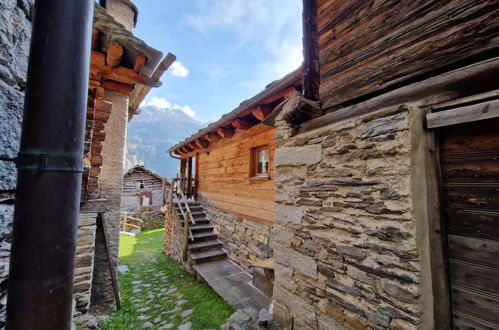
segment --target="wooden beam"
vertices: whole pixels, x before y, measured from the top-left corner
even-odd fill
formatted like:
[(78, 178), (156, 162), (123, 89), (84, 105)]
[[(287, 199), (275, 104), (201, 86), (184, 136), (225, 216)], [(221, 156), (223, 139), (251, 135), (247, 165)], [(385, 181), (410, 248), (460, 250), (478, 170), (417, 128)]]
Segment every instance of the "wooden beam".
[(183, 148), (186, 153), (192, 152), (194, 149), (188, 146), (184, 146)]
[[(176, 59), (175, 55), (168, 53), (155, 70), (151, 77), (152, 81), (158, 81), (162, 75), (170, 66)], [(141, 103), (152, 87), (146, 85), (141, 88), (136, 95), (130, 102), (129, 110), (133, 113), (138, 109)]]
[(486, 119), (497, 118), (499, 117), (499, 100), (494, 100), (489, 102), (485, 102), (468, 106), (432, 113), (426, 114), (427, 128), (429, 129), (477, 121)]
[(242, 130), (246, 130), (250, 129), (250, 128), (255, 125), (251, 122), (243, 119), (239, 119), (239, 118), (232, 121), (232, 126), (238, 129)]
[(193, 142), (188, 145), (192, 150), (200, 149), (199, 148), (199, 146), (194, 142)]
[(231, 138), (234, 134), (234, 129), (230, 128), (220, 127), (222, 128), (218, 128), (217, 131), (218, 135), (219, 135), (223, 138)]
[(92, 33), (92, 37), (91, 46), (92, 50), (96, 50), (98, 49), (100, 36), (99, 37), (100, 32), (98, 29), (94, 28), (93, 27)]
[(256, 108), (252, 110), (252, 115), (260, 121), (263, 121), (272, 111), (273, 110), (272, 108), (268, 106), (261, 105)]
[(100, 87), (99, 86), (96, 90), (96, 92), (95, 99), (99, 100), (103, 100), (104, 98), (105, 93), (104, 88)]
[(198, 139), (196, 142), (197, 145), (201, 148), (206, 148), (208, 147), (210, 143), (206, 140), (202, 139)]
[(117, 67), (120, 65), (121, 61), (124, 51), (122, 46), (115, 42), (111, 42), (108, 48), (106, 56), (106, 65), (115, 68), (113, 67)]
[(80, 201), (80, 213), (101, 213), (106, 212), (106, 209), (108, 200), (106, 199), (93, 199), (91, 200), (84, 200)]
[(173, 151), (174, 153), (178, 155), (182, 155), (184, 153), (182, 149), (177, 149)]
[(146, 57), (143, 55), (137, 55), (135, 58), (133, 69), (135, 72), (140, 73), (140, 72), (144, 65), (146, 61)]
[(220, 140), (221, 138), (221, 136), (217, 134), (209, 134), (205, 136), (204, 139), (208, 140), (210, 143), (214, 143)]
[(108, 80), (104, 79), (103, 81), (102, 79), (101, 85), (102, 87), (108, 90), (119, 92), (128, 95), (130, 95), (135, 88), (135, 85), (127, 84), (126, 84), (112, 80)]
[(101, 72), (102, 78), (115, 81), (126, 84), (141, 84), (147, 86), (154, 87), (158, 87), (163, 84), (159, 81), (155, 80), (143, 74), (140, 74), (130, 69), (123, 67), (111, 67), (105, 64), (105, 58), (104, 54), (93, 51), (91, 55), (91, 68), (98, 68)]

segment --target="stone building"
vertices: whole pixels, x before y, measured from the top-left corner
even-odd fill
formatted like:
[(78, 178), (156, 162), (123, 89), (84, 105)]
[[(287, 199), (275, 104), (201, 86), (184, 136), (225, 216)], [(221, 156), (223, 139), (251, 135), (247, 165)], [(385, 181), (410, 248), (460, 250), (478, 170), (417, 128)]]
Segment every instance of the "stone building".
[[(170, 53), (161, 61), (162, 53), (133, 36), (132, 30), (137, 20), (138, 10), (129, 0), (107, 0), (95, 5), (85, 142), (85, 156), (80, 216), (79, 221), (74, 289), (77, 311), (86, 312), (91, 305), (112, 306), (114, 302), (109, 270), (109, 261), (116, 268), (119, 240), (119, 217), (123, 174), (125, 140), (127, 124), (150, 89), (162, 85), (158, 80), (175, 58)], [(15, 160), (19, 146), (30, 37), (33, 0), (13, 1), (8, 0), (0, 3), (0, 91), (0, 256), (0, 285), (1, 305), (0, 326), (4, 321), (10, 248), (16, 179)], [(109, 239), (110, 261), (105, 250), (101, 218), (104, 218)]]
[[(487, 329), (499, 327), (498, 298), (499, 265), (496, 261), (498, 245), (498, 160), (499, 140), (498, 75), (499, 70), (497, 20), (499, 9), (496, 3), (484, 1), (415, 2), (304, 0), (304, 86), (267, 110), (262, 123), (274, 127), (273, 156), (267, 159), (268, 168), (272, 168), (276, 194), (265, 197), (275, 204), (270, 244), (275, 266), (272, 306), (275, 322), (281, 327), (296, 329)], [(237, 130), (257, 130), (260, 122), (246, 116), (259, 109), (259, 104), (249, 104), (248, 113), (232, 113), (170, 149), (182, 158), (195, 157), (200, 202), (215, 223), (222, 219), (226, 231), (239, 230), (232, 242), (224, 241), (227, 252), (249, 247), (245, 236), (256, 231), (240, 224), (235, 210), (226, 207), (235, 201), (230, 195), (246, 195), (247, 187), (229, 187), (238, 180), (233, 173), (253, 173), (251, 152), (235, 162), (217, 155), (215, 161), (225, 169), (219, 176), (225, 185), (203, 190), (201, 182), (214, 172), (215, 165), (207, 160), (231, 140), (246, 134)], [(246, 216), (261, 214), (265, 208), (246, 200), (235, 209), (249, 209)], [(242, 260), (232, 258), (243, 265), (252, 259)], [(251, 139), (243, 146), (253, 147)], [(233, 135), (228, 128), (237, 129)]]
[(159, 175), (149, 170), (142, 165), (137, 165), (130, 169), (124, 174), (123, 185), (123, 191), (121, 201), (121, 211), (127, 212), (148, 211), (158, 211), (164, 205), (165, 191), (165, 180)]

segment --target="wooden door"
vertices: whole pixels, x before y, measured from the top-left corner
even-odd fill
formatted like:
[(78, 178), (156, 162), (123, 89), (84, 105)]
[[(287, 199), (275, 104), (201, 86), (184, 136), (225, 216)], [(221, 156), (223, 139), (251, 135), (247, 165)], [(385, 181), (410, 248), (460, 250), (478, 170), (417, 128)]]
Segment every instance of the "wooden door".
[(495, 119), (471, 124), (452, 126), (439, 130), (441, 157), (443, 212), (443, 218), (446, 231), (449, 276), (453, 329), (499, 329), (499, 120)]

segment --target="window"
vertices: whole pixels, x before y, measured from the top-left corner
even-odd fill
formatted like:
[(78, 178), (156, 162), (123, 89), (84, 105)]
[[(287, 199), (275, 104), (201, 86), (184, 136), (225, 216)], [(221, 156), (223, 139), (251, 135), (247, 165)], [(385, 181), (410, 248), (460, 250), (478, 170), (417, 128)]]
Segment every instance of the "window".
[(250, 174), (250, 178), (254, 178), (259, 179), (257, 178), (269, 179), (269, 161), (270, 157), (269, 149), (267, 145), (264, 146), (256, 147), (251, 149), (251, 159)]
[(138, 180), (134, 183), (136, 184), (136, 189), (139, 190), (145, 189), (143, 188), (145, 187), (144, 180)]

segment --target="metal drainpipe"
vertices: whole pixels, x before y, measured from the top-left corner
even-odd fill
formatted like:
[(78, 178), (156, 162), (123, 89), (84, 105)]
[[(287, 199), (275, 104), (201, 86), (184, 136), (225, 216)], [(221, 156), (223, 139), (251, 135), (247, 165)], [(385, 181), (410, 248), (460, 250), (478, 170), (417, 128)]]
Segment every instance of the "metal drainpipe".
[(34, 10), (33, 25), (22, 128), (21, 145), (17, 160), (18, 171), (7, 305), (7, 329), (70, 329), (72, 321), (72, 293), (83, 159), (83, 148), (90, 54), (92, 20), (94, 4), (92, 0), (36, 0)]

